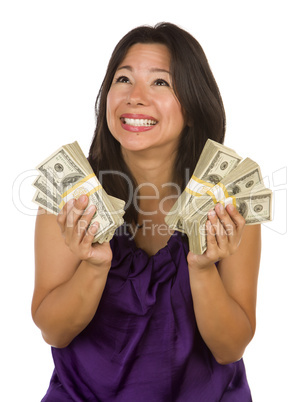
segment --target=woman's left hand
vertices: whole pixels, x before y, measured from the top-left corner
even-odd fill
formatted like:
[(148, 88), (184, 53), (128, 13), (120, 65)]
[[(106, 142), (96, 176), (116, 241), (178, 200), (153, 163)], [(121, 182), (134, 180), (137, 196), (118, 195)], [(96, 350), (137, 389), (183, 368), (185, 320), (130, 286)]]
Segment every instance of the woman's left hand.
[(208, 219), (206, 224), (207, 238), (207, 250), (201, 255), (197, 255), (191, 252), (190, 251), (187, 258), (189, 265), (195, 267), (203, 269), (211, 266), (216, 262), (233, 254), (237, 251), (239, 245), (241, 240), (242, 234), (245, 224), (245, 220), (235, 207), (232, 205), (228, 205), (225, 209), (222, 204), (218, 203), (208, 214)]

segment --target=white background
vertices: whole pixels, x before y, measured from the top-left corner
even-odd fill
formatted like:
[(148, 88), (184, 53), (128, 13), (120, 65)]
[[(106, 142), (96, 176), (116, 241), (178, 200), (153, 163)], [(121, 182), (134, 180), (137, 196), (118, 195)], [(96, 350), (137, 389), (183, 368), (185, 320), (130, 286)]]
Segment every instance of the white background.
[(274, 221), (263, 226), (263, 247), (258, 294), (258, 322), (256, 336), (245, 352), (245, 362), (254, 402), (297, 401), (297, 301), (297, 236), (295, 232), (297, 190), (295, 170), (297, 150), (294, 141), (298, 134), (297, 127), (297, 22), (295, 1), (230, 0), (196, 1), (120, 1), (34, 0), (18, 1), (10, 0), (0, 5), (1, 70), (0, 79), (1, 169), (3, 176), (1, 190), (1, 332), (1, 401), (39, 401), (46, 392), (53, 367), (49, 345), (45, 344), (31, 319), (30, 308), (34, 279), (34, 259), (33, 250), (35, 207), (30, 201), (35, 191), (31, 187), (35, 166), (61, 145), (78, 140), (86, 154), (94, 131), (94, 102), (111, 53), (118, 40), (129, 30), (141, 24), (154, 24), (161, 21), (173, 22), (186, 29), (198, 39), (205, 51), (222, 94), (227, 114), (227, 131), (225, 144), (233, 148), (244, 157), (249, 156), (260, 164), (266, 183), (275, 192)]

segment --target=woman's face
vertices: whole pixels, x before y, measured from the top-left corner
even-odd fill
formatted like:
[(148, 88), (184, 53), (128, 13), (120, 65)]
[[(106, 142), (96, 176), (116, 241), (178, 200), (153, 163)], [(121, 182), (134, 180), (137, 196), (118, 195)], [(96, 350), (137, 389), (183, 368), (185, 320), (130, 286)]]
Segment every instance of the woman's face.
[(107, 110), (106, 110), (108, 126), (114, 138), (118, 140), (124, 150), (130, 151), (161, 150), (172, 152), (176, 150), (181, 132), (185, 125), (181, 106), (173, 91), (170, 69), (170, 53), (167, 47), (161, 44), (144, 44), (138, 43), (131, 47), (116, 72), (107, 97)]

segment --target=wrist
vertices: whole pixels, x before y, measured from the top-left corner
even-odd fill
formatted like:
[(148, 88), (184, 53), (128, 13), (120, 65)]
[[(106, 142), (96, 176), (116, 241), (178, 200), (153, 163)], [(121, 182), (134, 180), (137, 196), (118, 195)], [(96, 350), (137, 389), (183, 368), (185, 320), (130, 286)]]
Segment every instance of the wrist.
[(81, 265), (85, 271), (88, 271), (94, 275), (98, 277), (106, 277), (108, 274), (112, 263), (108, 262), (94, 263), (94, 262), (86, 260), (83, 260), (81, 264)]
[(215, 262), (214, 262), (209, 259), (204, 255), (198, 255), (191, 252), (190, 251), (187, 257), (188, 265), (188, 266), (190, 270), (194, 270), (207, 271), (215, 267)]
[(202, 285), (204, 289), (204, 287), (210, 288), (210, 284), (214, 282), (214, 279), (218, 276), (218, 272), (216, 267), (215, 264), (203, 265), (205, 266), (194, 264), (189, 264), (189, 278), (191, 283), (201, 289)]
[(200, 275), (202, 276), (207, 275), (207, 276), (211, 274), (216, 267), (215, 264), (203, 265), (193, 264), (189, 264), (189, 273), (193, 274), (194, 275)]

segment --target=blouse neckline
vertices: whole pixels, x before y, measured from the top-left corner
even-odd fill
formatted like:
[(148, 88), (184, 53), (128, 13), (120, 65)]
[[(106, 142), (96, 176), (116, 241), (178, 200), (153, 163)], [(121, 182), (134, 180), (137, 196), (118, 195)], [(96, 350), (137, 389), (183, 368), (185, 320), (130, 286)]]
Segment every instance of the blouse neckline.
[(157, 257), (158, 255), (163, 254), (169, 251), (169, 250), (173, 245), (174, 244), (177, 237), (181, 237), (181, 233), (179, 231), (175, 231), (170, 237), (167, 242), (167, 244), (158, 250), (155, 254), (151, 255), (150, 255), (142, 248), (137, 246), (133, 236), (129, 233), (125, 232), (124, 235), (131, 249), (134, 253), (143, 254), (148, 257), (148, 259)]

